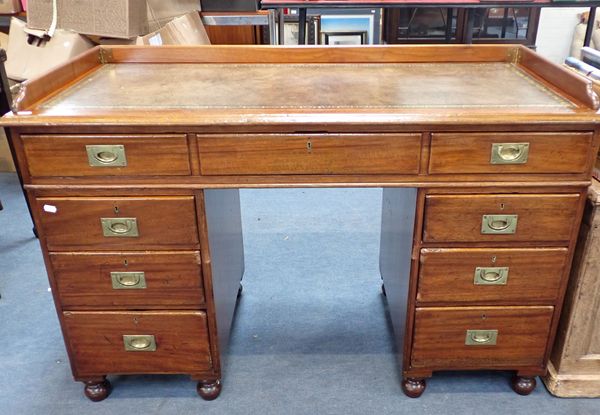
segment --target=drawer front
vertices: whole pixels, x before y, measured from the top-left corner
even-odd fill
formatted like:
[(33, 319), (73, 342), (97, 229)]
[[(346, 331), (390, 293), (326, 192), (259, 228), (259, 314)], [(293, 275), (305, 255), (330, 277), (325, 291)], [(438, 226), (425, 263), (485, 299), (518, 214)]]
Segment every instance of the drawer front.
[(430, 195), (426, 197), (425, 219), (423, 241), (432, 243), (441, 242), (496, 242), (519, 241), (529, 242), (544, 241), (569, 242), (581, 200), (579, 194), (547, 194), (545, 195)]
[(48, 249), (52, 251), (83, 249), (106, 250), (198, 249), (198, 235), (196, 227), (196, 217), (194, 197), (140, 197), (118, 198), (41, 198), (37, 200)]
[(306, 174), (418, 174), (421, 146), (421, 134), (330, 135), (248, 135), (226, 136), (197, 136), (202, 175)]
[(205, 300), (202, 279), (200, 255), (198, 252), (166, 252), (134, 253), (50, 253), (54, 277), (58, 287), (59, 297), (64, 309), (108, 309), (116, 307), (122, 308), (197, 308), (204, 305)]
[(411, 360), (412, 367), (423, 367), (444, 369), (512, 367), (517, 366), (534, 366), (539, 367), (543, 365), (553, 312), (553, 307), (519, 307), (493, 308), (473, 307), (471, 308), (417, 308)]
[(67, 339), (71, 347), (71, 355), (76, 376), (107, 374), (152, 373), (177, 373), (186, 374), (212, 370), (206, 313), (202, 312), (64, 312), (63, 317)]
[(43, 136), (23, 135), (22, 139), (30, 174), (35, 177), (70, 176), (105, 176), (148, 175), (152, 176), (175, 175), (191, 175), (187, 139), (186, 135), (129, 135), (125, 136), (107, 135), (53, 135)]
[(588, 170), (593, 137), (592, 133), (445, 133), (432, 135), (429, 171), (432, 174), (499, 173), (584, 173)]
[(417, 299), (419, 304), (436, 303), (530, 302), (553, 304), (557, 300), (568, 252), (566, 248), (532, 249), (422, 249)]

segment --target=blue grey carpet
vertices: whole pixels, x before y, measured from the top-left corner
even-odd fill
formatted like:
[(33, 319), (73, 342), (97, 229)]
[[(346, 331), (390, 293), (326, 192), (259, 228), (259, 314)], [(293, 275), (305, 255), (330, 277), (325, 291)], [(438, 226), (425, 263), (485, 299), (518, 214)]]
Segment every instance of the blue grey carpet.
[(225, 361), (223, 393), (216, 401), (206, 402), (197, 397), (194, 383), (184, 376), (111, 376), (114, 390), (108, 400), (93, 404), (82, 395), (82, 384), (73, 382), (51, 297), (38, 242), (32, 235), (30, 221), (15, 174), (0, 174), (0, 198), (5, 208), (0, 214), (0, 401), (0, 415), (36, 414), (53, 415), (86, 414), (286, 414), (499, 414), (600, 415), (600, 400), (553, 398), (539, 381), (536, 392), (527, 397), (517, 396), (508, 386), (510, 374), (501, 372), (439, 373), (429, 380), (426, 392), (420, 399), (410, 399), (402, 395), (391, 333), (381, 292), (378, 265), (381, 189), (247, 190), (241, 192), (246, 251), (246, 270), (243, 295), (239, 305), (228, 355)]

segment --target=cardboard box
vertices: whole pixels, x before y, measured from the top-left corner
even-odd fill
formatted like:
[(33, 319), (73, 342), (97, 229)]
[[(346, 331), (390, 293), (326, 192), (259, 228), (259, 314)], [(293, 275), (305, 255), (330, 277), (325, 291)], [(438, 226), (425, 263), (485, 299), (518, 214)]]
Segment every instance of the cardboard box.
[(193, 11), (200, 11), (200, 0), (172, 0), (168, 1), (162, 0), (147, 0), (147, 15), (150, 32), (153, 32), (159, 30), (175, 18), (186, 14)]
[(14, 14), (18, 13), (22, 11), (21, 4), (20, 0), (0, 0), (0, 14)]
[(25, 32), (26, 23), (16, 18), (11, 19), (7, 53), (6, 71), (9, 78), (14, 80), (21, 81), (35, 77), (67, 61), (94, 46), (90, 41), (80, 34), (58, 28), (53, 38), (48, 40), (36, 38), (30, 43), (29, 34)]
[[(175, 17), (200, 9), (200, 0), (173, 0), (169, 1), (161, 0), (57, 0), (57, 27), (88, 35), (119, 38), (127, 39), (145, 35), (150, 32), (158, 30)], [(28, 9), (28, 28), (46, 30), (52, 25), (53, 5), (53, 0), (29, 0)]]
[[(148, 33), (149, 29), (147, 17), (147, 5), (146, 0), (57, 0), (57, 27), (83, 34), (122, 38), (131, 38)], [(53, 12), (53, 0), (28, 0), (27, 27), (34, 29), (47, 30), (51, 27)]]
[(205, 28), (197, 11), (194, 11), (173, 19), (159, 30), (142, 37), (136, 38), (136, 45), (208, 45), (211, 43)]

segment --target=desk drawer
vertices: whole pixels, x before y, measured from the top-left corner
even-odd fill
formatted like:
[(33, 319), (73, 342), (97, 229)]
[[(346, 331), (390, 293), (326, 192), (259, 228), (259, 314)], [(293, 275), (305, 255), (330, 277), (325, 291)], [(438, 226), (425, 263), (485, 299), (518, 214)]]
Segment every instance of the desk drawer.
[(499, 195), (428, 195), (426, 199), (424, 233), (423, 240), (430, 243), (445, 242), (499, 242), (516, 241), (531, 242), (546, 241), (569, 242), (580, 203), (580, 194), (509, 195), (501, 194)]
[(472, 307), (470, 308), (417, 308), (411, 360), (411, 365), (415, 368), (422, 367), (442, 369), (511, 367), (518, 366), (534, 366), (538, 367), (542, 365), (548, 339), (554, 307), (518, 307), (494, 308)]
[(64, 309), (108, 309), (116, 307), (134, 309), (147, 308), (196, 309), (205, 304), (199, 252), (158, 252), (138, 253), (129, 252), (125, 253), (50, 253), (54, 277), (57, 283), (60, 300)]
[(538, 303), (553, 304), (557, 299), (568, 253), (567, 248), (534, 248), (532, 249), (422, 249), (421, 254), (417, 300), (419, 304), (434, 303), (482, 303), (486, 302), (523, 303), (534, 301)]
[(238, 135), (198, 136), (198, 143), (202, 175), (251, 175), (274, 174), (417, 174), (419, 169), (421, 142), (421, 134), (366, 134), (346, 135), (324, 134), (320, 135), (301, 134), (297, 135)]
[(41, 212), (40, 217), (46, 240), (48, 250), (74, 250), (78, 249), (109, 250), (134, 250), (199, 249), (194, 198), (190, 195), (181, 197), (139, 197), (117, 198), (41, 198), (37, 200)]
[(592, 145), (593, 133), (453, 133), (451, 134), (433, 134), (432, 138), (429, 170), (430, 174), (493, 173), (585, 173), (589, 167), (590, 156), (589, 152)]
[(25, 135), (21, 137), (26, 155), (30, 174), (35, 177), (54, 176), (134, 176), (145, 175), (154, 176), (177, 175), (191, 175), (187, 137), (182, 135), (56, 135), (41, 136)]
[(206, 312), (63, 312), (67, 339), (71, 347), (73, 364), (77, 376), (88, 376), (100, 374), (157, 373), (180, 373), (184, 374), (212, 370)]

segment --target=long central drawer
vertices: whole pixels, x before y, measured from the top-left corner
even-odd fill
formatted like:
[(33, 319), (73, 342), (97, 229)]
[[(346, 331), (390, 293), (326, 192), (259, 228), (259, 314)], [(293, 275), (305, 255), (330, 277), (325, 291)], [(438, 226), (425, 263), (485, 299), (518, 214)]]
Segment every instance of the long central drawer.
[(49, 251), (60, 251), (80, 249), (87, 250), (154, 250), (183, 249), (198, 250), (199, 244), (194, 196), (179, 196), (175, 197), (76, 198), (41, 198), (36, 201), (42, 211), (40, 217)]
[(247, 135), (224, 135), (198, 136), (198, 142), (201, 171), (202, 175), (246, 175), (281, 174), (417, 174), (419, 170), (421, 147), (421, 134), (341, 134)]

